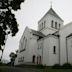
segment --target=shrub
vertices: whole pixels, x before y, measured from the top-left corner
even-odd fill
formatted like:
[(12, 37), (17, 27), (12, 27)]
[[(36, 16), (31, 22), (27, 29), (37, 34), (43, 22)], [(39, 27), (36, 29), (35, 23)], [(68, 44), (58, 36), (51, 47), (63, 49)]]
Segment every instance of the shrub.
[(66, 63), (62, 65), (62, 68), (65, 69), (72, 69), (72, 65), (68, 63)]
[(37, 68), (42, 69), (46, 67), (41, 64), (39, 64), (38, 63)]
[(56, 64), (51, 68), (56, 69), (61, 69), (61, 66), (58, 64)]
[(1, 72), (2, 72), (1, 68), (0, 71)]

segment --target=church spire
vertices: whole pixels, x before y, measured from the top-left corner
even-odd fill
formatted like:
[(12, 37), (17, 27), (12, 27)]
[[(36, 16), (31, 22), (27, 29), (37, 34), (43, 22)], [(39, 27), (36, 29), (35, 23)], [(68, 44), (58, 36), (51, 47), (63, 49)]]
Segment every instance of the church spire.
[(50, 5), (51, 3), (50, 8), (52, 8), (52, 1), (51, 0)]

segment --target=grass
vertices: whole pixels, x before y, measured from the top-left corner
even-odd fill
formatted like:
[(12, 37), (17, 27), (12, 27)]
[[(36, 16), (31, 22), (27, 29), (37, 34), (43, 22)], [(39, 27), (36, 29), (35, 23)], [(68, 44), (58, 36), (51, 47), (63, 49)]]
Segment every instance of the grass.
[(72, 72), (72, 69), (43, 69), (39, 72)]
[[(72, 69), (53, 69), (47, 68), (45, 69), (39, 69), (38, 68), (39, 72), (72, 72)], [(0, 70), (0, 72), (18, 72), (18, 70), (14, 69), (15, 68), (8, 67), (4, 68), (6, 67), (1, 67)], [(15, 71), (15, 70), (16, 70), (17, 71)], [(19, 71), (19, 72), (20, 72), (21, 71)], [(23, 70), (23, 72), (24, 72), (24, 71)]]
[(11, 70), (7, 68), (0, 68), (0, 72), (11, 72)]

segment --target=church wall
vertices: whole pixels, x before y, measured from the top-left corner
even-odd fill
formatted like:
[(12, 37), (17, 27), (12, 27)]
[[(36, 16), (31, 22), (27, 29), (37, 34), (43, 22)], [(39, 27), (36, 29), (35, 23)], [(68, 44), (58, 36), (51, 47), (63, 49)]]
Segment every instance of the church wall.
[(68, 56), (68, 63), (72, 64), (72, 35), (71, 37), (67, 38), (67, 46), (68, 54), (67, 52)]
[[(41, 59), (40, 63), (42, 64), (43, 60), (43, 52), (44, 44), (44, 40), (42, 39), (40, 40), (38, 40), (38, 45), (37, 52), (37, 56), (40, 57), (41, 55)], [(38, 63), (39, 65), (39, 61), (38, 59)]]
[[(59, 64), (59, 48), (58, 41), (59, 43), (57, 36), (56, 38), (51, 36), (50, 36), (46, 38), (45, 37), (44, 42), (43, 55), (43, 65), (50, 66), (54, 65), (55, 64)], [(53, 46), (56, 46), (56, 54), (53, 54)]]
[(48, 64), (49, 66), (49, 48), (50, 46), (49, 42), (50, 44), (50, 39), (49, 38), (45, 38), (44, 40), (44, 44), (43, 53), (43, 59), (42, 64), (47, 66)]
[[(21, 38), (19, 45), (19, 49), (17, 57), (15, 62), (15, 66), (17, 64), (21, 64), (25, 62), (28, 62), (29, 58), (29, 45), (30, 37), (32, 36), (29, 29), (27, 28), (26, 28)], [(27, 40), (25, 51), (23, 48), (25, 48), (24, 47), (23, 40), (25, 36)], [(23, 56), (24, 58), (22, 62), (22, 60)], [(23, 52), (22, 50), (23, 49)]]
[(37, 36), (33, 36), (30, 40), (29, 47), (29, 57), (28, 57), (30, 62), (32, 62), (33, 55), (35, 55), (35, 63), (37, 63), (37, 50), (38, 46), (37, 39), (38, 37)]
[(61, 29), (59, 32), (60, 36), (60, 63), (61, 65), (65, 63), (67, 63), (67, 56), (66, 43), (66, 37), (70, 34), (72, 33), (72, 23), (69, 24)]
[[(72, 38), (68, 38), (66, 37), (72, 33), (72, 23), (67, 24), (69, 25), (63, 26), (63, 21), (62, 21), (59, 19), (53, 16), (54, 15), (47, 14), (46, 16), (41, 19), (38, 23), (38, 31), (39, 31), (46, 35), (48, 37), (43, 38), (39, 40), (37, 40), (38, 38), (38, 36), (32, 34), (31, 28), (30, 30), (27, 26), (22, 36), (20, 41), (18, 54), (16, 59), (15, 60), (15, 65), (19, 64), (28, 63), (32, 63), (33, 58), (33, 54), (35, 57), (35, 63), (37, 63), (37, 56), (41, 56), (42, 58), (42, 64), (47, 66), (51, 66), (55, 64), (59, 64), (60, 63), (61, 65), (68, 62), (71, 63), (72, 63)], [(49, 35), (51, 34), (57, 32), (55, 31), (59, 31), (60, 38), (59, 36), (59, 38), (53, 35)], [(24, 45), (25, 41), (24, 43), (24, 36), (27, 40), (27, 42), (25, 50), (24, 49), (25, 43)], [(51, 27), (51, 23), (52, 19), (54, 22), (53, 27)], [(58, 25), (57, 24), (57, 28), (56, 30), (55, 23), (56, 21)], [(61, 28), (59, 30), (59, 24), (61, 24)], [(41, 25), (42, 24), (44, 25)]]
[[(54, 36), (52, 36), (50, 37), (50, 41), (49, 54), (49, 66), (51, 66), (55, 64), (59, 64), (59, 38)], [(55, 53), (54, 50), (54, 45), (55, 47)]]
[[(59, 24), (60, 24), (62, 28), (63, 24), (63, 21), (62, 21), (59, 19), (53, 16), (54, 15), (47, 14), (43, 19), (38, 22), (38, 28), (39, 26), (38, 31), (39, 29), (42, 33), (46, 35), (51, 34), (58, 30), (59, 28)], [(41, 26), (42, 22), (44, 25), (44, 20), (45, 22), (45, 27), (40, 30), (40, 28), (42, 25)], [(54, 21), (53, 28), (51, 27), (51, 23), (52, 19)], [(57, 27), (58, 29), (55, 28), (55, 22), (57, 22)]]
[(48, 27), (53, 28), (51, 26), (51, 22), (53, 19), (54, 23), (53, 22), (54, 26), (55, 29), (55, 22), (57, 22), (57, 27), (59, 30), (59, 25), (60, 23), (60, 28), (64, 27), (63, 26), (63, 21), (62, 21), (54, 16), (53, 15), (49, 15), (49, 22), (50, 20)]

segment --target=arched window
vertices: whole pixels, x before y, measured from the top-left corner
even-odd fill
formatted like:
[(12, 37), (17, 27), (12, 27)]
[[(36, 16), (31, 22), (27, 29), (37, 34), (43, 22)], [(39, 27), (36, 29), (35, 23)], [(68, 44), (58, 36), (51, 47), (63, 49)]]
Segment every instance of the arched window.
[(44, 21), (44, 29), (45, 27), (46, 21)]
[(25, 39), (25, 48), (26, 50), (27, 43), (27, 39)]
[(61, 25), (59, 23), (59, 29)]
[(56, 54), (56, 46), (53, 46), (53, 54)]
[(53, 25), (54, 21), (52, 19), (51, 24), (52, 29), (53, 27)]
[(57, 22), (55, 22), (55, 27), (57, 30)]
[(42, 30), (43, 28), (43, 22), (42, 24)]
[(39, 25), (39, 30), (43, 29), (42, 28), (42, 24)]
[(33, 55), (32, 60), (33, 63), (35, 63), (35, 55)]

